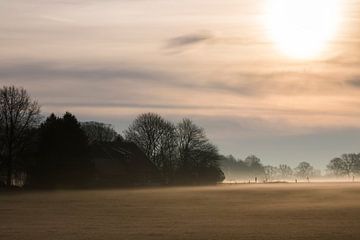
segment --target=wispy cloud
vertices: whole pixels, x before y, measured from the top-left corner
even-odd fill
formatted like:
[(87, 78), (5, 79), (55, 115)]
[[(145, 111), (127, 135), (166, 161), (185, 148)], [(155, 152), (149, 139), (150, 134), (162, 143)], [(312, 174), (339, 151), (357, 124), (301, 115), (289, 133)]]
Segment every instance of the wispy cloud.
[[(82, 61), (41, 61), (41, 62), (17, 60), (10, 63), (3, 61), (0, 65), (0, 80), (14, 82), (41, 83), (45, 82), (62, 83), (66, 82), (83, 83), (85, 82), (98, 85), (107, 85), (117, 83), (122, 83), (129, 87), (137, 87), (141, 86), (145, 88), (149, 86), (165, 87), (180, 91), (184, 91), (187, 89), (197, 90), (203, 92), (209, 91), (214, 92), (254, 98), (272, 95), (292, 96), (297, 95), (311, 95), (320, 93), (327, 93), (338, 92), (342, 86), (343, 82), (342, 78), (337, 75), (332, 75), (321, 73), (295, 70), (279, 71), (271, 71), (255, 72), (250, 70), (246, 71), (226, 70), (216, 73), (211, 76), (205, 75), (198, 75), (194, 76), (190, 70), (173, 71), (173, 69), (167, 69), (124, 62), (104, 62), (94, 61), (90, 62)], [(351, 85), (356, 85), (357, 78), (346, 82)]]
[(15, 63), (3, 63), (0, 67), (0, 78), (4, 79), (8, 78), (11, 79), (41, 80), (45, 79), (49, 81), (60, 79), (69, 79), (81, 81), (84, 80), (89, 81), (93, 80), (98, 81), (112, 79), (130, 79), (153, 80), (159, 80), (175, 78), (169, 74), (151, 69), (130, 66), (125, 63), (119, 63), (119, 65), (113, 64), (86, 63), (66, 62), (47, 61), (37, 62), (26, 62), (18, 61)]
[(203, 31), (205, 32), (200, 32), (187, 34), (179, 36), (172, 38), (167, 41), (166, 46), (168, 48), (179, 48), (188, 47), (197, 44), (205, 42), (210, 40), (214, 38), (214, 36), (209, 32), (207, 32)]
[(75, 22), (74, 20), (67, 18), (60, 17), (56, 16), (44, 15), (45, 16), (41, 16), (41, 18), (47, 20), (55, 22), (64, 23), (71, 24)]
[(358, 77), (354, 77), (346, 82), (347, 84), (351, 86), (356, 88), (360, 88), (360, 76), (356, 76)]

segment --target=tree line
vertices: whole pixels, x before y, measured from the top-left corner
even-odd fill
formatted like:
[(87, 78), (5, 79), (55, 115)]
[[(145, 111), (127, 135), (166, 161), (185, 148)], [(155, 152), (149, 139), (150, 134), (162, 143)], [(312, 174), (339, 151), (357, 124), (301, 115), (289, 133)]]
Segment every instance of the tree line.
[[(141, 184), (156, 182), (160, 184), (196, 184), (222, 182), (226, 176), (227, 180), (252, 179), (267, 181), (303, 179), (307, 179), (321, 176), (321, 172), (317, 170), (309, 163), (304, 161), (294, 168), (284, 164), (277, 166), (264, 165), (259, 158), (253, 155), (249, 156), (243, 160), (228, 156), (220, 155), (217, 147), (207, 138), (205, 130), (186, 118), (176, 124), (155, 113), (148, 113), (140, 114), (121, 135), (115, 131), (111, 125), (93, 121), (80, 123), (73, 114), (66, 112), (62, 117), (51, 114), (44, 120), (38, 102), (32, 99), (25, 89), (12, 86), (4, 86), (0, 91), (0, 184), (9, 187), (17, 185), (55, 187), (56, 186), (92, 186), (108, 177), (108, 181), (132, 183), (136, 181)], [(332, 159), (327, 166), (327, 175), (339, 177), (360, 175), (360, 154), (351, 153)], [(100, 173), (99, 165), (110, 173)], [(117, 172), (112, 169), (115, 165), (120, 168)], [(120, 176), (125, 176), (131, 180), (127, 181)], [(144, 178), (140, 182), (135, 178)]]
[(240, 180), (247, 181), (252, 181), (255, 179), (258, 181), (269, 182), (282, 180), (280, 181), (298, 180), (296, 179), (303, 180), (308, 180), (308, 179), (321, 176), (320, 170), (316, 170), (310, 163), (304, 161), (299, 163), (297, 167), (293, 168), (286, 164), (281, 164), (278, 166), (264, 165), (259, 158), (253, 155), (246, 157), (245, 160), (237, 159), (234, 156), (231, 155), (227, 156), (223, 156), (221, 162), (221, 166), (226, 176), (227, 180), (232, 181), (236, 181)]
[(204, 129), (196, 125), (189, 119), (184, 119), (176, 125), (156, 114), (152, 113), (146, 113), (138, 116), (125, 132), (125, 139), (135, 143), (139, 146), (160, 171), (166, 182), (173, 182), (181, 179), (182, 182), (193, 181), (201, 182), (204, 181), (222, 181), (224, 177), (219, 165), (220, 156), (217, 147), (210, 142), (205, 133)]
[[(210, 142), (206, 135), (205, 130), (194, 123), (189, 119), (185, 119), (175, 124), (154, 113), (145, 113), (138, 116), (124, 132), (124, 137), (117, 133), (110, 125), (93, 121), (91, 122), (80, 123), (75, 116), (67, 112), (61, 117), (51, 114), (44, 121), (40, 111), (40, 105), (32, 99), (25, 89), (12, 86), (5, 86), (0, 91), (0, 182), (9, 187), (20, 183), (30, 186), (43, 186), (47, 187), (62, 186), (90, 186), (96, 183), (100, 175), (98, 171), (95, 158), (105, 159), (109, 161), (121, 161), (124, 167), (123, 172), (133, 169), (130, 165), (140, 168), (155, 169), (159, 176), (159, 184), (186, 184), (215, 183), (223, 180), (224, 176), (219, 165), (220, 156), (217, 147)], [(136, 149), (131, 145), (125, 143), (136, 143)], [(142, 153), (147, 157), (141, 160)], [(149, 161), (150, 165), (144, 162)]]
[(360, 153), (351, 153), (347, 154), (344, 154), (340, 157), (333, 158), (326, 167), (326, 171), (323, 175), (320, 170), (316, 169), (309, 163), (305, 161), (301, 162), (294, 168), (292, 168), (286, 164), (281, 164), (278, 166), (264, 165), (259, 158), (253, 155), (246, 157), (245, 160), (237, 159), (231, 155), (227, 156), (222, 156), (220, 163), (222, 169), (226, 176), (227, 180), (252, 180), (255, 178), (265, 181), (275, 181), (282, 180), (286, 181), (291, 180), (308, 180), (312, 178), (331, 178), (336, 177), (352, 179), (360, 175)]

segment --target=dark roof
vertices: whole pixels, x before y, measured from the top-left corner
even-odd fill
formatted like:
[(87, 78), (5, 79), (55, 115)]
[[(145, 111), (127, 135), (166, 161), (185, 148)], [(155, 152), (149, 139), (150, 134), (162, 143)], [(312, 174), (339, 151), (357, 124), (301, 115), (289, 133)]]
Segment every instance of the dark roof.
[(137, 145), (131, 142), (113, 142), (111, 143), (97, 143), (91, 146), (90, 155), (93, 162), (94, 162), (97, 174), (97, 179), (100, 184), (110, 185), (129, 184), (148, 184), (160, 182), (160, 174), (158, 170), (155, 166), (146, 156)]

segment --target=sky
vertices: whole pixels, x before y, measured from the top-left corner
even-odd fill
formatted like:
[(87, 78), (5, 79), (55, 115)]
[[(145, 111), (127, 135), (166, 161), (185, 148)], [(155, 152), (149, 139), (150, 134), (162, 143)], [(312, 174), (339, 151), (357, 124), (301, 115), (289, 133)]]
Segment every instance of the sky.
[[(218, 147), (222, 154), (231, 154), (242, 159), (251, 154), (257, 155), (266, 164), (287, 163), (294, 167), (301, 161), (307, 161), (322, 170), (331, 159), (347, 152), (360, 152), (360, 13), (360, 0), (339, 0), (337, 23), (333, 36), (326, 41), (318, 55), (305, 58), (290, 56), (280, 49), (272, 33), (276, 33), (269, 17), (269, 6), (278, 0), (185, 0), (179, 1), (160, 0), (0, 0), (0, 85), (14, 85), (24, 87), (41, 105), (44, 116), (54, 111), (57, 115), (69, 110), (82, 121), (95, 120), (112, 124), (118, 132), (122, 133), (139, 113), (155, 112), (176, 123), (186, 116), (205, 129), (209, 137)], [(324, 0), (314, 0), (323, 2), (311, 14), (316, 15), (328, 7)], [(301, 49), (310, 36), (297, 42), (294, 50)], [(299, 31), (289, 31), (279, 37), (286, 40)], [(310, 18), (306, 10), (299, 13), (302, 21)]]

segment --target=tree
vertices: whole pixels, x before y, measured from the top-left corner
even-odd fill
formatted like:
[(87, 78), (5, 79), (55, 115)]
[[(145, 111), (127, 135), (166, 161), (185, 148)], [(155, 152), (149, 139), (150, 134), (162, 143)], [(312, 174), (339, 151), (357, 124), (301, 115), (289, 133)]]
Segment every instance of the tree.
[(230, 180), (234, 180), (238, 178), (237, 169), (238, 171), (237, 167), (238, 163), (236, 159), (233, 155), (229, 155), (227, 156), (221, 156), (220, 162), (220, 166), (225, 175), (226, 179)]
[(87, 138), (75, 116), (67, 112), (60, 118), (52, 114), (47, 118), (45, 122), (41, 124), (39, 131), (39, 136), (38, 151), (34, 165), (30, 171), (28, 184), (37, 187), (50, 187), (62, 186), (66, 187), (73, 186), (83, 186), (89, 184), (92, 179), (94, 171), (94, 167), (86, 154), (87, 154)]
[(271, 166), (265, 166), (264, 169), (266, 179), (271, 181), (278, 177), (279, 175), (279, 169), (277, 167)]
[(5, 182), (5, 177), (4, 179), (5, 173), (5, 130), (2, 125), (4, 125), (0, 123), (0, 188)]
[(1, 140), (0, 140), (2, 147), (0, 150), (3, 164), (6, 169), (6, 185), (11, 188), (14, 172), (16, 169), (16, 165), (20, 159), (17, 159), (27, 146), (29, 142), (30, 132), (31, 129), (36, 127), (40, 121), (40, 107), (38, 103), (32, 99), (25, 89), (12, 86), (8, 87), (4, 86), (0, 91), (0, 124)]
[(353, 154), (344, 154), (339, 158), (335, 158), (331, 160), (327, 167), (329, 171), (338, 176), (345, 176), (343, 175), (350, 177), (351, 174), (355, 174), (359, 173), (360, 169), (360, 155), (352, 153)]
[(349, 175), (349, 173), (344, 169), (346, 169), (345, 164), (342, 158), (335, 158), (330, 161), (331, 162), (327, 165), (327, 169), (332, 173), (337, 176)]
[(178, 166), (178, 161), (176, 153), (177, 147), (177, 141), (176, 130), (174, 125), (168, 122), (167, 123), (163, 125), (164, 130), (159, 140), (160, 147), (159, 148), (159, 154), (157, 154), (156, 159), (157, 164), (159, 165), (166, 182), (166, 183), (170, 183), (173, 179), (175, 174), (175, 172)]
[(204, 129), (199, 127), (190, 120), (188, 119), (183, 119), (177, 126), (178, 143), (179, 165), (179, 172), (181, 177), (185, 180), (200, 180), (202, 179), (206, 181), (222, 181), (224, 177), (223, 173), (220, 169), (219, 164), (220, 157), (217, 148), (209, 142), (209, 140), (206, 136)]
[(167, 121), (157, 114), (153, 113), (146, 113), (138, 116), (129, 127), (125, 132), (125, 140), (133, 142), (136, 144), (143, 150), (146, 155), (153, 163), (163, 174), (167, 178), (170, 172), (174, 171), (174, 169), (176, 158), (176, 131), (175, 127), (171, 122)]
[(255, 177), (264, 176), (265, 174), (264, 167), (261, 163), (261, 160), (257, 157), (255, 155), (251, 155), (247, 157), (246, 158), (244, 161), (246, 165), (248, 168), (249, 177)]
[(97, 142), (112, 142), (119, 139), (123, 140), (122, 139), (121, 135), (118, 134), (113, 128), (110, 124), (108, 124), (97, 122), (92, 121), (90, 122), (85, 122), (81, 124), (81, 127), (85, 133), (87, 137), (90, 144)]
[(281, 178), (283, 179), (287, 179), (291, 177), (293, 175), (293, 171), (290, 166), (289, 166), (285, 164), (280, 164), (278, 170), (279, 168), (279, 173)]
[(305, 178), (314, 176), (315, 174), (314, 168), (307, 162), (301, 162), (295, 169), (296, 175), (300, 177), (301, 178)]

